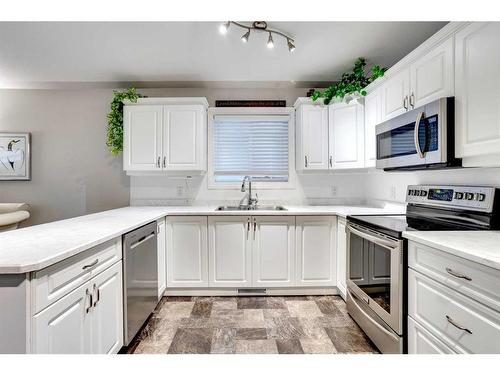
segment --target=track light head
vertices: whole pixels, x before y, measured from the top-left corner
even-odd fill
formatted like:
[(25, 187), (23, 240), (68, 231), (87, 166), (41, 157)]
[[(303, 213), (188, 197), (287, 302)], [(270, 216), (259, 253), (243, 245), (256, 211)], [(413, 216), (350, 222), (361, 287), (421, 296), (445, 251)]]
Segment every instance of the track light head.
[(287, 39), (288, 48), (290, 52), (293, 52), (295, 50), (295, 46), (292, 41), (293, 40)]
[(271, 49), (274, 48), (274, 42), (273, 40), (272, 35), (270, 32), (269, 35), (267, 44), (267, 48)]
[(230, 22), (228, 21), (226, 22), (225, 22), (221, 24), (220, 23), (219, 30), (221, 34), (226, 34), (230, 25)]
[(242, 42), (246, 43), (246, 41), (247, 43), (250, 35), (250, 29), (248, 29), (246, 33), (241, 37)]

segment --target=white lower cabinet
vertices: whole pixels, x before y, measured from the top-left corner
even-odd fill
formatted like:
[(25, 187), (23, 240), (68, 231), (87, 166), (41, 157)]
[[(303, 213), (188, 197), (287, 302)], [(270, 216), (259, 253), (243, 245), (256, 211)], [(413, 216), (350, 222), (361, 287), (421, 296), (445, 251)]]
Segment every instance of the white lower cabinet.
[(454, 352), (422, 326), (410, 317), (408, 319), (408, 352), (415, 354), (415, 353), (422, 354), (454, 354)]
[(167, 218), (166, 234), (167, 248), (167, 287), (208, 287), (208, 256), (207, 233), (207, 217), (187, 216), (174, 216)]
[(252, 287), (252, 275), (251, 271), (252, 261), (250, 232), (251, 228), (250, 217), (246, 216), (213, 216), (208, 218), (209, 236), (209, 287)]
[(347, 269), (347, 243), (346, 224), (346, 220), (343, 218), (339, 218), (337, 224), (337, 244), (336, 248), (337, 268), (337, 287), (341, 296), (344, 300), (346, 299), (347, 287), (346, 281)]
[(93, 353), (98, 354), (117, 353), (123, 344), (122, 269), (122, 265), (120, 261), (71, 292), (33, 317), (33, 336), (32, 347), (33, 353), (42, 354), (74, 354)]
[(158, 299), (161, 299), (166, 288), (166, 265), (167, 267), (166, 258), (166, 227), (165, 218), (158, 220), (157, 225), (157, 244), (158, 266)]
[(328, 286), (332, 287), (336, 285), (336, 256), (335, 252), (336, 246), (336, 217), (324, 216), (301, 216), (296, 218), (296, 268), (297, 276), (296, 285), (301, 286)]
[(253, 285), (256, 287), (282, 287), (293, 286), (295, 282), (294, 262), (295, 260), (295, 217), (285, 216), (263, 216), (261, 217), (252, 217), (252, 249), (253, 271)]

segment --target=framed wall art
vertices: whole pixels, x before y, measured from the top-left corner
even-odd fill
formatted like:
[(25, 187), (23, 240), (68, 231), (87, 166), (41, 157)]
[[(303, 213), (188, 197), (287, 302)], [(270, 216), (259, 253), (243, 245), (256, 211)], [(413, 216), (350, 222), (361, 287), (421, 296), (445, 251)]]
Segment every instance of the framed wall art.
[(30, 133), (6, 132), (0, 132), (0, 180), (31, 180), (31, 161), (30, 157), (31, 137)]

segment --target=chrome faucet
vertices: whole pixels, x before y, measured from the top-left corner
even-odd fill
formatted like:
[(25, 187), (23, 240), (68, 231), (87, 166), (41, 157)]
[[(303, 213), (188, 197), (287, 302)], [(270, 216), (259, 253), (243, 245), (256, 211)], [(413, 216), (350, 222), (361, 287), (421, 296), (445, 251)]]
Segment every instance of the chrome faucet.
[(252, 181), (250, 176), (245, 176), (242, 181), (241, 192), (246, 192), (245, 183), (247, 180), (248, 182), (248, 191), (247, 195), (244, 196), (240, 202), (240, 206), (246, 206), (242, 204), (246, 197), (247, 201), (246, 208), (250, 209), (254, 208), (257, 205), (258, 199), (257, 193), (254, 199), (252, 196)]

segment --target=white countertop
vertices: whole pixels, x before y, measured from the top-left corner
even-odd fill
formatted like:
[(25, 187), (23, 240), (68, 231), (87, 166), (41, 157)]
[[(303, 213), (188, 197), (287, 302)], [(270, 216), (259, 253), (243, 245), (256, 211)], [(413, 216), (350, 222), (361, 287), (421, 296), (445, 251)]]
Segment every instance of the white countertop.
[(170, 206), (156, 207), (152, 206), (136, 207), (127, 207), (34, 226), (7, 232), (0, 233), (0, 274), (16, 274), (37, 271), (77, 254), (99, 244), (128, 232), (150, 222), (169, 215), (273, 215), (334, 215), (344, 217), (348, 215), (400, 214), (404, 213), (404, 206), (388, 205), (382, 208), (359, 206), (285, 206), (287, 211), (215, 211), (216, 206)]
[(500, 270), (500, 231), (426, 231), (422, 232), (416, 231), (403, 232), (403, 236), (408, 239), (472, 261), (487, 266)]

